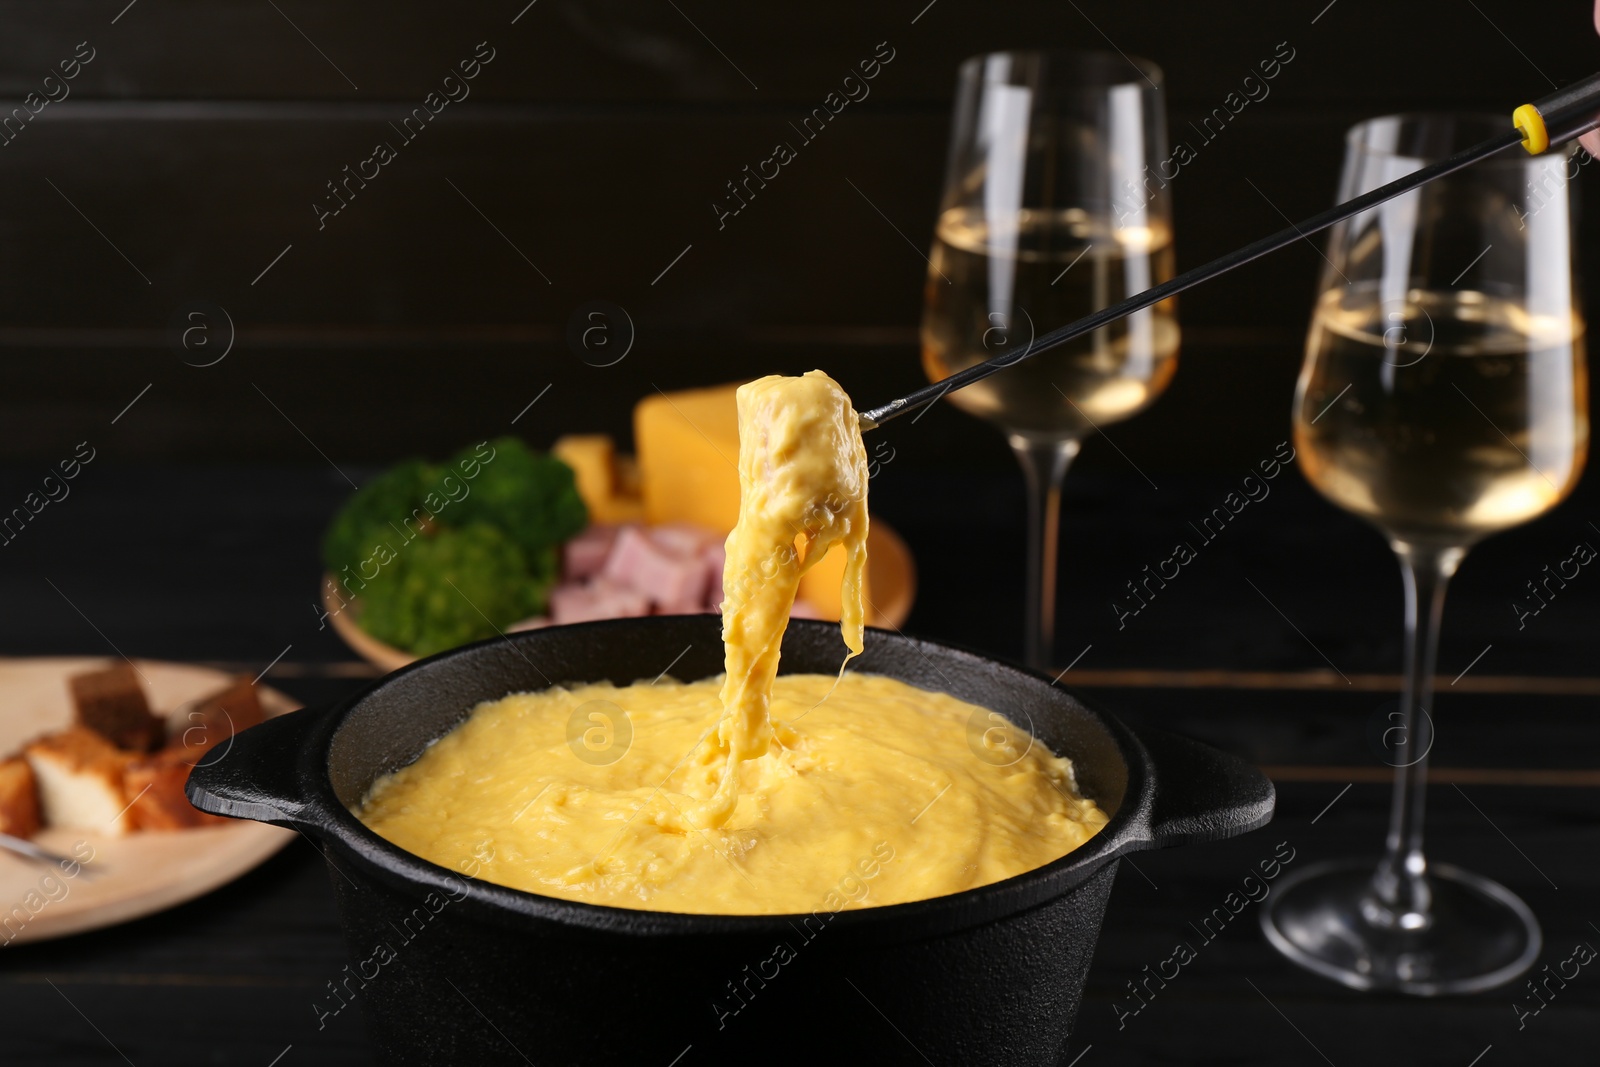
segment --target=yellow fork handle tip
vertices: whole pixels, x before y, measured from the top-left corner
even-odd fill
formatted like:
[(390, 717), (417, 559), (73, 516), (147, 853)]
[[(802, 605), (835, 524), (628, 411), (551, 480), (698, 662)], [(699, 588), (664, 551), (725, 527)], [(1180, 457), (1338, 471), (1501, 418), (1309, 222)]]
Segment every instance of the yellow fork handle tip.
[(1513, 124), (1523, 135), (1522, 146), (1531, 155), (1536, 155), (1546, 150), (1549, 146), (1548, 132), (1542, 114), (1534, 104), (1525, 104), (1518, 107), (1513, 114)]

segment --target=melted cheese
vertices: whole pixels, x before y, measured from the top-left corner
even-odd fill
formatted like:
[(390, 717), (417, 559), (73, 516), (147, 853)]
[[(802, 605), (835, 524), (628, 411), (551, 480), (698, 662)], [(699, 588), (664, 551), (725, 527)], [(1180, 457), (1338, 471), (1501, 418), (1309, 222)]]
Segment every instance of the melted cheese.
[[(575, 468), (579, 489), (596, 522), (637, 521), (637, 516), (625, 509), (643, 507), (645, 519), (652, 524), (688, 523), (719, 531), (731, 531), (738, 520), (741, 496), (738, 385), (731, 384), (681, 391), (652, 393), (640, 400), (634, 411), (634, 438), (642, 484), (642, 500), (624, 499), (620, 489), (613, 491), (610, 471), (603, 468), (603, 479), (590, 472), (597, 460), (584, 452), (594, 437), (559, 438), (551, 450)], [(802, 575), (798, 594), (820, 617), (837, 621), (842, 613), (841, 583), (846, 553), (828, 553)], [(861, 586), (870, 596), (870, 579)]]
[(925, 899), (1001, 880), (1050, 862), (1080, 846), (1106, 822), (1105, 814), (1077, 793), (1071, 764), (976, 706), (894, 680), (852, 671), (841, 680), (820, 674), (779, 676), (770, 705), (774, 743), (766, 754), (739, 764), (738, 804), (722, 827), (684, 833), (663, 827), (653, 815), (691, 806), (692, 777), (685, 756), (719, 717), (721, 680), (551, 689), (484, 704), (416, 761), (378, 784), (361, 817), (372, 830), (402, 848), (457, 871), (476, 859), (479, 878), (544, 895), (627, 908), (710, 914), (796, 914)]
[(857, 417), (844, 391), (827, 375), (815, 370), (801, 377), (768, 376), (738, 388), (740, 503), (738, 522), (727, 539), (722, 612), (726, 672), (720, 698), (724, 712), (715, 734), (696, 754), (700, 792), (711, 789), (711, 799), (695, 806), (686, 819), (667, 821), (680, 830), (723, 825), (736, 803), (738, 763), (766, 755), (772, 740), (768, 705), (779, 662), (779, 648), (803, 572), (837, 543), (848, 554), (843, 576), (841, 632), (852, 657), (863, 650), (864, 615), (861, 588), (866, 561), (868, 464)]
[(894, 680), (856, 673), (778, 676), (779, 648), (800, 579), (836, 544), (844, 551), (841, 631), (850, 656), (862, 651), (867, 465), (856, 414), (836, 382), (816, 371), (797, 378), (770, 376), (738, 388), (740, 510), (727, 546), (723, 619), (725, 675), (703, 682), (561, 687), (485, 703), (411, 765), (376, 783), (359, 815), (373, 831), (417, 855), (507, 886), (597, 904), (694, 913), (791, 914), (926, 899), (1011, 877), (1076, 849), (1107, 821), (1103, 812), (1077, 792), (1072, 766), (992, 711)]

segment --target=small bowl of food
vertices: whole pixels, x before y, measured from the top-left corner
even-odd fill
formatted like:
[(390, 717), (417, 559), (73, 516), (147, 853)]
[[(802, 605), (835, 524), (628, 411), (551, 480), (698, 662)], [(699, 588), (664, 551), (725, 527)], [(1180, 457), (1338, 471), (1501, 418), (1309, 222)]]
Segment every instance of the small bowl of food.
[[(516, 630), (616, 618), (719, 612), (723, 598), (724, 541), (737, 521), (740, 490), (734, 385), (652, 394), (634, 408), (636, 456), (622, 454), (608, 435), (563, 436), (545, 454), (509, 437), (472, 444), (442, 463), (405, 460), (365, 484), (336, 514), (323, 539), (322, 619), (363, 659), (388, 671), (445, 649)], [(916, 570), (909, 549), (888, 523), (872, 522), (863, 592), (867, 623), (889, 629), (904, 626), (915, 598)], [(801, 576), (794, 617), (839, 620), (842, 559), (832, 554)]]

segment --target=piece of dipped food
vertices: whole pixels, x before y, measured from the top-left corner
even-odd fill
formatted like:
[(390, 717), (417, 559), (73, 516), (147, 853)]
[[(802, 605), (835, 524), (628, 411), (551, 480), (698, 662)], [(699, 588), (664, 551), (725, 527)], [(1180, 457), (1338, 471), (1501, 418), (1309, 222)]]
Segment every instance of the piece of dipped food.
[(24, 756), (36, 779), (42, 819), (46, 825), (94, 831), (118, 837), (134, 829), (123, 787), (123, 772), (133, 757), (119, 750), (97, 732), (79, 724), (35, 740), (24, 747)]
[(120, 663), (104, 669), (77, 674), (68, 679), (77, 724), (96, 732), (117, 748), (138, 752), (153, 752), (165, 742), (165, 722), (151, 712), (138, 674), (130, 663)]
[(166, 746), (157, 752), (131, 760), (124, 769), (122, 782), (134, 827), (143, 831), (176, 830), (223, 823), (224, 819), (201, 812), (191, 805), (183, 790), (192, 767), (206, 758), (222, 758), (236, 733), (261, 722), (263, 715), (258, 690), (248, 675), (239, 675), (223, 688), (192, 703), (172, 728), (172, 735)]
[(248, 675), (241, 674), (235, 677), (227, 686), (196, 701), (181, 714), (180, 719), (172, 728), (173, 734), (165, 748), (190, 752), (190, 760), (220, 744), (227, 744), (237, 732), (259, 724), (264, 717), (258, 689)]
[(225, 818), (204, 813), (193, 807), (185, 796), (184, 787), (195, 762), (204, 757), (207, 750), (170, 746), (157, 753), (132, 759), (123, 769), (122, 784), (133, 828), (142, 831), (178, 830), (225, 823)]
[(24, 839), (31, 838), (41, 827), (40, 809), (37, 781), (29, 763), (20, 756), (0, 760), (0, 833)]

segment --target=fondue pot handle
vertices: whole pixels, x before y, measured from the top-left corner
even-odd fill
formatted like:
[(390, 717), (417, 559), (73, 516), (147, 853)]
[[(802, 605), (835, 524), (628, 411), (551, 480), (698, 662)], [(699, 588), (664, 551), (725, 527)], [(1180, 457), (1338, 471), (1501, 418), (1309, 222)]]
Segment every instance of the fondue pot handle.
[(1269, 778), (1259, 769), (1244, 760), (1192, 739), (1154, 729), (1141, 729), (1136, 732), (1148, 755), (1152, 798), (1144, 843), (1130, 842), (1130, 848), (1158, 848), (1230, 838), (1264, 827), (1272, 818), (1275, 807), (1275, 789)]
[(214, 746), (190, 772), (185, 789), (191, 804), (201, 811), (233, 818), (255, 820), (304, 830), (321, 825), (320, 806), (315, 799), (319, 791), (302, 757), (310, 748), (311, 736), (326, 719), (323, 708), (307, 708), (273, 717), (234, 735), (228, 742)]

